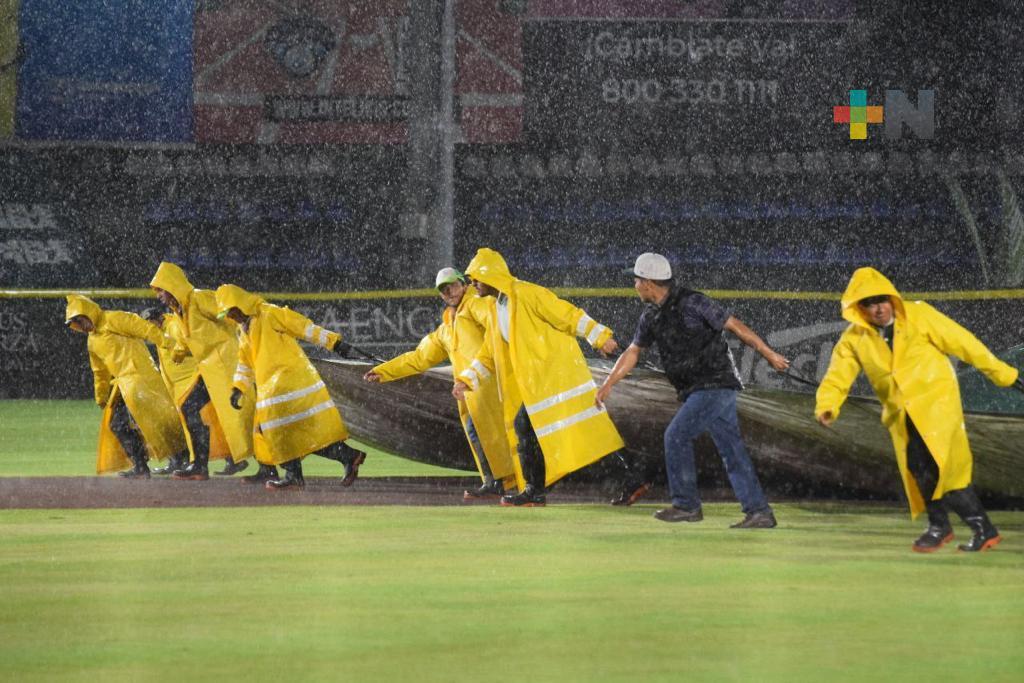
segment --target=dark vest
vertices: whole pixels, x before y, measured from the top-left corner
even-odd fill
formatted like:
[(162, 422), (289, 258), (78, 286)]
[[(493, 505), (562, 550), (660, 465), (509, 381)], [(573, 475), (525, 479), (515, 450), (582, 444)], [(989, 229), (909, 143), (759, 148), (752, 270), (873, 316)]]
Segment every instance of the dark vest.
[(664, 304), (657, 310), (651, 330), (667, 377), (674, 387), (681, 401), (694, 391), (704, 389), (726, 388), (739, 390), (743, 388), (723, 332), (711, 328), (702, 318), (699, 323), (686, 320), (684, 314), (688, 298), (697, 292), (679, 286), (673, 287)]

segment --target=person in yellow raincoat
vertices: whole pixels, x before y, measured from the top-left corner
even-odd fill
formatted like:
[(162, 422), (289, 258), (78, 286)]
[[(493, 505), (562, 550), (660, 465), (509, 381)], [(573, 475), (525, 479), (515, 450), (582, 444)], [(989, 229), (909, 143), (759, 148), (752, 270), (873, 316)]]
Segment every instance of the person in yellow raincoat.
[(74, 331), (89, 335), (87, 344), (91, 368), (93, 372), (95, 401), (103, 410), (97, 453), (97, 473), (102, 474), (132, 466), (130, 470), (120, 472), (121, 476), (132, 478), (150, 478), (148, 459), (160, 460), (174, 456), (185, 449), (184, 437), (176, 411), (143, 340), (149, 341), (159, 348), (174, 345), (158, 328), (134, 314), (120, 311), (104, 311), (92, 300), (80, 295), (68, 295), (65, 324)]
[[(421, 340), (416, 349), (375, 367), (363, 376), (368, 382), (388, 382), (418, 374), (445, 361), (450, 361), (455, 377), (465, 370), (475, 358), (483, 342), (490, 318), (494, 313), (494, 298), (480, 296), (467, 284), (465, 276), (448, 266), (438, 272), (434, 282), (445, 304), (441, 325)], [(458, 402), (459, 414), (474, 458), (482, 479), (482, 484), (478, 489), (464, 492), (464, 498), (469, 500), (501, 497), (506, 489), (515, 486), (515, 472), (504, 427), (504, 420), (496, 382), (492, 376), (481, 381), (477, 389)]]
[(947, 508), (954, 510), (972, 530), (972, 541), (958, 546), (965, 551), (987, 550), (1001, 541), (971, 485), (973, 460), (966, 433), (957, 377), (948, 356), (953, 355), (977, 368), (998, 386), (1012, 386), (1024, 390), (1017, 370), (996, 358), (973, 334), (925, 302), (905, 301), (887, 278), (872, 267), (855, 270), (841, 300), (842, 314), (850, 323), (833, 350), (830, 365), (817, 391), (815, 416), (822, 425), (831, 425), (838, 417), (851, 385), (863, 370), (882, 404), (882, 422), (889, 430), (913, 518), (927, 510), (929, 527), (911, 546), (916, 552), (933, 552), (954, 538)]
[[(365, 454), (347, 445), (348, 431), (323, 381), (296, 340), (301, 339), (347, 357), (349, 348), (339, 335), (320, 327), (298, 312), (268, 303), (258, 296), (234, 285), (224, 284), (216, 290), (218, 316), (232, 319), (241, 328), (239, 356), (230, 400), (233, 407), (240, 409), (244, 392), (255, 386), (255, 415), (253, 425), (255, 456), (268, 478), (264, 486), (269, 489), (300, 488), (305, 485), (301, 463), (302, 458), (311, 453), (339, 462), (346, 467), (342, 485), (349, 486), (356, 480), (359, 466), (365, 461)], [(281, 465), (286, 473), (281, 479), (276, 476), (276, 465)]]
[[(195, 359), (191, 355), (179, 356), (176, 361), (174, 346), (170, 348), (157, 347), (160, 375), (175, 405), (184, 400), (191, 388), (198, 369)], [(160, 328), (171, 340), (181, 337), (179, 319), (161, 306), (155, 306), (143, 310), (139, 316)], [(191, 444), (189, 449), (171, 458), (165, 467), (152, 469), (152, 474), (163, 475), (170, 475), (177, 471), (185, 469), (189, 465)], [(239, 470), (232, 466), (215, 473), (221, 475), (233, 474)], [(239, 464), (243, 470), (247, 465), (247, 461), (243, 461)], [(186, 429), (185, 434), (186, 442), (191, 442)]]
[(218, 319), (214, 292), (193, 287), (181, 267), (168, 262), (161, 262), (150, 284), (161, 303), (171, 311), (176, 323), (166, 329), (175, 336), (176, 348), (173, 356), (179, 360), (190, 354), (196, 361), (196, 371), (188, 383), (188, 390), (175, 398), (192, 446), (192, 462), (183, 470), (173, 473), (174, 478), (189, 480), (207, 480), (209, 459), (227, 458), (229, 462), (228, 472), (244, 469), (243, 461), (252, 454), (251, 407), (240, 411), (233, 410), (230, 404), (231, 380), (238, 358), (238, 342), (235, 328), (231, 323)]
[(509, 443), (518, 450), (522, 492), (502, 497), (502, 506), (543, 506), (546, 502), (545, 487), (623, 447), (624, 443), (606, 411), (594, 406), (596, 386), (575, 336), (581, 336), (604, 354), (614, 353), (618, 348), (611, 329), (593, 320), (581, 309), (561, 299), (546, 288), (513, 277), (500, 253), (488, 248), (480, 248), (466, 270), (480, 295), (496, 297), (496, 308), (479, 354), (457, 379), (452, 393), (460, 400), (493, 374), (497, 377)]

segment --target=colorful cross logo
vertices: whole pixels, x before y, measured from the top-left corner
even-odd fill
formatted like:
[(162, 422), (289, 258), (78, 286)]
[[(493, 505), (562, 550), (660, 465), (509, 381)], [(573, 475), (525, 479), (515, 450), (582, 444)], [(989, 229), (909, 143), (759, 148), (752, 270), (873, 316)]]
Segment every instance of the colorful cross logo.
[(851, 140), (858, 139), (862, 140), (867, 138), (867, 124), (871, 123), (875, 124), (883, 122), (883, 106), (867, 106), (867, 90), (849, 90), (849, 106), (833, 106), (833, 123), (849, 123), (849, 136)]

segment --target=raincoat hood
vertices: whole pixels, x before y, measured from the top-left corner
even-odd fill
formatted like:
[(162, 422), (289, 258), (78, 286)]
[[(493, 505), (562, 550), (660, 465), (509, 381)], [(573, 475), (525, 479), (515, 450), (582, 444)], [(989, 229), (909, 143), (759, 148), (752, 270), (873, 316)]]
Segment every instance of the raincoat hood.
[(102, 309), (93, 301), (85, 296), (72, 294), (67, 296), (67, 303), (65, 319), (65, 323), (77, 331), (84, 331), (76, 324), (70, 322), (75, 316), (82, 315), (87, 317), (98, 329), (102, 315)]
[(864, 326), (869, 325), (856, 304), (863, 299), (875, 296), (886, 295), (890, 297), (894, 308), (894, 314), (904, 315), (903, 299), (889, 279), (873, 268), (865, 267), (856, 270), (853, 274), (847, 287), (841, 299), (842, 315), (846, 320), (857, 325)]
[(496, 289), (505, 294), (509, 294), (516, 279), (512, 276), (504, 259), (498, 252), (489, 248), (479, 248), (466, 270), (466, 275)]
[(259, 308), (265, 301), (259, 296), (232, 284), (226, 284), (220, 286), (216, 291), (218, 318), (223, 318), (231, 308), (238, 308), (245, 315), (250, 317), (256, 314)]
[(188, 301), (189, 295), (194, 289), (183, 270), (178, 265), (168, 262), (161, 262), (154, 276), (150, 282), (150, 286), (162, 289), (170, 293), (182, 306)]

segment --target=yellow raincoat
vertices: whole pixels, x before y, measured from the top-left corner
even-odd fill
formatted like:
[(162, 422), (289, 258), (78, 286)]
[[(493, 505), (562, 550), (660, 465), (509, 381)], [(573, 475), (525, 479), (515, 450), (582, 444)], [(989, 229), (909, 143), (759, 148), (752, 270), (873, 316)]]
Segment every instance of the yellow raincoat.
[[(467, 369), (478, 354), (491, 318), (494, 314), (494, 302), (492, 298), (480, 297), (471, 286), (466, 291), (457, 309), (446, 307), (443, 314), (443, 322), (438, 328), (422, 339), (415, 350), (401, 355), (374, 368), (383, 381), (387, 382), (418, 374), (447, 360), (451, 362), (456, 377)], [(477, 389), (467, 394), (465, 401), (458, 402), (459, 414), (465, 430), (467, 417), (471, 417), (493, 477), (511, 488), (515, 482), (515, 470), (504, 428), (504, 419), (496, 381), (492, 376), (479, 382)], [(470, 441), (471, 451), (481, 472), (480, 454), (473, 449)]]
[[(905, 301), (887, 278), (871, 267), (856, 270), (841, 300), (843, 317), (851, 323), (834, 348), (829, 368), (817, 392), (815, 415), (830, 411), (836, 418), (855, 378), (863, 370), (882, 404), (882, 422), (890, 432), (912, 516), (916, 516), (925, 509), (925, 503), (906, 464), (907, 432), (905, 416), (909, 414), (938, 466), (940, 477), (932, 498), (937, 501), (947, 492), (964, 488), (971, 483), (973, 461), (965, 428), (958, 382), (949, 355), (953, 355), (977, 368), (998, 386), (1009, 386), (1017, 379), (1018, 371), (997, 358), (970, 332), (926, 303)], [(863, 298), (888, 294), (893, 304), (895, 323), (892, 352), (876, 328), (863, 317), (857, 304)]]
[(212, 400), (202, 413), (203, 422), (210, 427), (210, 460), (230, 457), (237, 463), (253, 454), (251, 428), (252, 412), (250, 400), (239, 412), (230, 406), (231, 378), (238, 361), (238, 343), (236, 331), (232, 323), (218, 319), (214, 292), (194, 288), (181, 268), (174, 264), (162, 261), (150, 285), (167, 291), (176, 298), (182, 309), (181, 315), (172, 312), (171, 317), (177, 324), (167, 323), (166, 328), (178, 344), (174, 354), (180, 359), (190, 354), (196, 362), (196, 372), (187, 383), (183, 379), (175, 386), (187, 386), (187, 390), (175, 396), (179, 410), (201, 377)]
[[(496, 374), (503, 407), (506, 433), (513, 453), (517, 442), (514, 430), (514, 418), (524, 403), (544, 454), (546, 470), (545, 486), (623, 447), (623, 440), (606, 412), (595, 407), (596, 386), (575, 336), (582, 336), (595, 348), (600, 348), (612, 335), (612, 331), (591, 318), (581, 309), (559, 298), (547, 288), (513, 278), (500, 253), (482, 247), (466, 269), (467, 276), (495, 288), (508, 297), (509, 322), (508, 343), (502, 337), (498, 315), (489, 316), (487, 336), (477, 357), (459, 377), (474, 390), (492, 374)], [(522, 475), (516, 458), (517, 477), (522, 483)]]
[[(176, 404), (183, 402), (192, 388), (198, 372), (198, 366), (193, 356), (189, 355), (178, 356), (178, 362), (175, 362), (175, 348), (167, 348), (157, 347), (161, 375), (168, 390)], [(171, 314), (165, 314), (160, 328), (172, 341), (182, 337), (180, 329), (181, 322), (179, 318)]]
[[(161, 460), (183, 450), (185, 446), (184, 435), (175, 409), (143, 340), (149, 341), (159, 348), (174, 345), (156, 326), (133, 314), (119, 311), (104, 311), (92, 300), (80, 295), (68, 295), (65, 321), (81, 314), (91, 320), (95, 328), (88, 336), (87, 348), (94, 379), (94, 393), (97, 404), (104, 408), (97, 450), (97, 473), (102, 474), (125, 469), (132, 465), (110, 425), (113, 409), (119, 396), (124, 401), (132, 418), (138, 426), (151, 460)], [(70, 324), (76, 329), (82, 331), (75, 322)]]
[(265, 465), (278, 465), (304, 456), (348, 438), (347, 429), (321, 378), (296, 340), (302, 339), (330, 350), (340, 339), (340, 335), (316, 325), (306, 317), (290, 309), (267, 303), (261, 298), (234, 285), (222, 285), (216, 292), (218, 311), (223, 315), (234, 306), (250, 317), (247, 330), (242, 330), (238, 362), (232, 385), (243, 391), (255, 385), (254, 443), (256, 459)]

